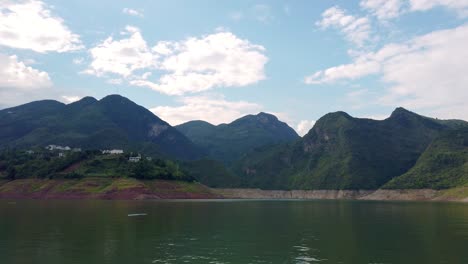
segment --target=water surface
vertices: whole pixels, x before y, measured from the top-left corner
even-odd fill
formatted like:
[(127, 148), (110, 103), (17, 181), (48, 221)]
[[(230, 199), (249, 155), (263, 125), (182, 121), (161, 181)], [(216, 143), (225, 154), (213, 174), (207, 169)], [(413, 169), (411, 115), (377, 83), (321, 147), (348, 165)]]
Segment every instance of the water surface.
[(337, 201), (168, 201), (28, 201), (22, 200), (14, 201), (0, 200), (0, 263), (6, 264), (35, 263), (60, 264), (75, 263), (310, 263), (468, 263), (468, 204), (447, 203)]

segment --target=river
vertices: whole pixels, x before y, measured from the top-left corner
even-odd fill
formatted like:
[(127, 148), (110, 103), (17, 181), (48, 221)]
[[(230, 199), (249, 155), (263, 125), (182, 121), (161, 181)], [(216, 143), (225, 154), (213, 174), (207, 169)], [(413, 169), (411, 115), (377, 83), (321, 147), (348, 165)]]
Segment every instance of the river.
[(393, 202), (318, 200), (204, 200), (157, 201), (98, 201), (82, 200), (68, 201), (0, 200), (0, 263), (6, 264), (37, 263), (57, 264), (78, 263), (223, 263), (409, 263), (468, 263), (468, 204), (460, 203), (425, 202)]

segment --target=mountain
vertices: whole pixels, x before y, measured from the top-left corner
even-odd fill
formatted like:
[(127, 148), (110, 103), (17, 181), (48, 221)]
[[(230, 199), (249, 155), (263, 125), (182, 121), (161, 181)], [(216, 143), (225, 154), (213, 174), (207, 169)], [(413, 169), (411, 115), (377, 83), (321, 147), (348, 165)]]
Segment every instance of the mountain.
[(433, 141), (420, 157), (414, 167), (404, 174), (393, 179), (382, 187), (386, 189), (440, 189), (449, 188), (466, 185), (468, 184), (468, 128), (464, 127), (460, 128), (443, 133)]
[(245, 157), (234, 165), (234, 170), (241, 178), (242, 185), (248, 187), (258, 187), (268, 189), (377, 189), (395, 177), (403, 174), (411, 168), (433, 140), (441, 133), (451, 129), (453, 122), (443, 122), (419, 115), (402, 108), (397, 108), (388, 119), (380, 121), (365, 119), (355, 118), (343, 112), (337, 112), (328, 114), (319, 119), (311, 130), (303, 138), (292, 143), (259, 149)]
[(182, 159), (194, 159), (202, 156), (202, 151), (187, 138), (177, 130), (145, 108), (136, 104), (128, 99), (118, 95), (110, 95), (98, 101), (91, 97), (86, 97), (76, 102), (67, 105), (53, 100), (38, 101), (0, 111), (0, 147), (12, 147), (23, 148), (53, 144), (88, 149), (106, 149), (115, 148), (142, 152), (152, 155), (159, 155)]
[(238, 159), (255, 148), (263, 146), (293, 141), (298, 139), (299, 137), (295, 131), (285, 123), (280, 121), (273, 115), (265, 113), (260, 113), (256, 115), (248, 115), (238, 119), (228, 124), (223, 124), (216, 126), (203, 121), (191, 121), (174, 127), (203, 149), (208, 153), (208, 157), (228, 164)]

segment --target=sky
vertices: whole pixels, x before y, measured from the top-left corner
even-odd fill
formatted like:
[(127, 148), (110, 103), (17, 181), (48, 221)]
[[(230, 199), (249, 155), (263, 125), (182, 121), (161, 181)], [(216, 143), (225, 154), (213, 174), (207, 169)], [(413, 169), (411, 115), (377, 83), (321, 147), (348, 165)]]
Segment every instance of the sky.
[(273, 113), (303, 136), (320, 117), (329, 112), (345, 111), (356, 117), (384, 119), (397, 107), (401, 106), (421, 114), (444, 119), (468, 119), (468, 0), (364, 0), (358, 1), (302, 0), (276, 1), (238, 0), (156, 1), (80, 0), (0, 0), (0, 109), (42, 99), (52, 99), (70, 103), (88, 95), (99, 99), (110, 94), (120, 94), (145, 107), (173, 126), (191, 120), (204, 120), (214, 124), (228, 123), (244, 115), (264, 112)]

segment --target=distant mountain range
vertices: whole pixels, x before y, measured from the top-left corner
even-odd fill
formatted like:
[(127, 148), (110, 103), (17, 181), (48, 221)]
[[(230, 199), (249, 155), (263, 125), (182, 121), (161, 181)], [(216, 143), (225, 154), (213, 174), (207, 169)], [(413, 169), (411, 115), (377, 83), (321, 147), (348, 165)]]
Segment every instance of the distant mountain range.
[(314, 189), (447, 188), (468, 184), (468, 123), (461, 120), (441, 120), (425, 117), (398, 107), (390, 117), (382, 121), (355, 118), (343, 112), (329, 113), (318, 120), (313, 128), (302, 138), (290, 127), (271, 114), (263, 113), (243, 117), (230, 123), (216, 126), (203, 121), (193, 121), (173, 127), (146, 109), (119, 95), (111, 95), (99, 100), (89, 97), (68, 105), (52, 100), (38, 101), (0, 111), (0, 148), (21, 148), (42, 147), (52, 144), (89, 149), (119, 149), (179, 160), (202, 183), (216, 187), (247, 187), (269, 189)]
[[(330, 113), (319, 119), (313, 128), (301, 139), (296, 142), (262, 149), (250, 154), (239, 161), (235, 168), (236, 173), (241, 177), (244, 185), (255, 187), (278, 189), (376, 189), (384, 185), (392, 179), (405, 173), (413, 167), (418, 159), (426, 150), (431, 143), (441, 135), (451, 130), (466, 127), (468, 123), (457, 120), (451, 121), (441, 121), (421, 116), (401, 108), (397, 108), (390, 117), (382, 121), (354, 118), (343, 112)], [(468, 175), (464, 175), (464, 179), (468, 179)]]
[(249, 152), (258, 147), (280, 143), (291, 142), (300, 138), (298, 134), (290, 127), (285, 123), (280, 121), (273, 115), (265, 113), (260, 113), (256, 115), (248, 115), (238, 119), (228, 124), (223, 124), (216, 126), (204, 121), (191, 121), (174, 127), (177, 129), (196, 144), (202, 148), (208, 153), (208, 157), (217, 160), (219, 160), (228, 164), (238, 159)]

